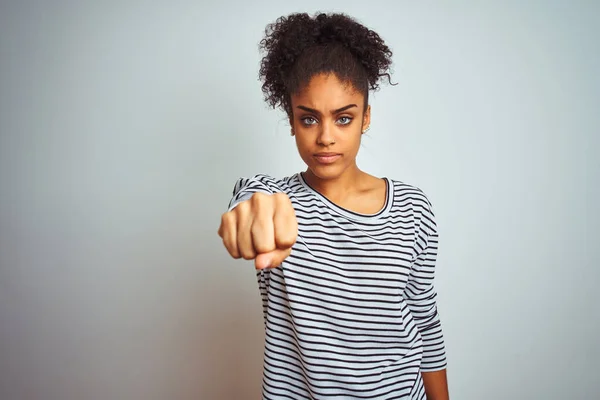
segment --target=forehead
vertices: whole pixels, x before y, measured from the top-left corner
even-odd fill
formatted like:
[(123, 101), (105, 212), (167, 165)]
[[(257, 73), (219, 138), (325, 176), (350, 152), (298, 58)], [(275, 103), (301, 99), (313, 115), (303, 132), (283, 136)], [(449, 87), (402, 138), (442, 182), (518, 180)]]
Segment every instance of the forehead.
[(299, 104), (305, 105), (313, 108), (343, 106), (351, 102), (359, 103), (363, 98), (363, 95), (349, 82), (342, 81), (334, 74), (321, 74), (313, 76), (308, 84), (303, 87), (299, 92), (291, 96), (292, 103), (296, 105)]

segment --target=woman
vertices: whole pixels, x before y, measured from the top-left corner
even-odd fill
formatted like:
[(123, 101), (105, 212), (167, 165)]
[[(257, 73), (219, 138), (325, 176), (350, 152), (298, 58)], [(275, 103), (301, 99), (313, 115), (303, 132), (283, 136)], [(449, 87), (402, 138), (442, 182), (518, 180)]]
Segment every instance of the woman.
[(287, 114), (300, 156), (307, 165), (305, 172), (281, 179), (263, 175), (237, 180), (229, 209), (222, 217), (219, 233), (232, 258), (254, 259), (263, 305), (266, 332), (263, 377), (263, 399), (355, 398), (374, 399), (448, 399), (445, 351), (433, 284), (438, 237), (431, 205), (424, 193), (413, 186), (386, 178), (377, 178), (360, 170), (355, 162), (362, 135), (369, 128), (371, 111), (368, 101), (368, 90), (376, 90), (381, 77), (388, 77), (392, 53), (377, 34), (342, 14), (291, 14), (268, 26), (260, 47), (266, 52), (259, 69), (266, 100), (274, 108), (280, 106)]

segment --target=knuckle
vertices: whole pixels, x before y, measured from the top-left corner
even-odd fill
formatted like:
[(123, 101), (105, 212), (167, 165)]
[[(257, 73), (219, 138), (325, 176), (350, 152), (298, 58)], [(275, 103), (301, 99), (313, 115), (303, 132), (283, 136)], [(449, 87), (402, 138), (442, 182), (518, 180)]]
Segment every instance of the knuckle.
[(270, 196), (262, 192), (257, 192), (252, 195), (251, 200), (253, 203), (254, 204), (261, 204), (268, 200), (269, 197)]
[(247, 260), (255, 258), (254, 250), (252, 244), (250, 235), (242, 235), (242, 237), (238, 237), (238, 239), (236, 243), (238, 252), (241, 257)]
[(297, 224), (294, 219), (294, 224), (282, 232), (281, 233), (278, 238), (278, 245), (279, 245), (285, 248), (291, 247), (295, 244), (298, 235)]
[(228, 236), (223, 239), (223, 243), (225, 247), (229, 253), (233, 258), (240, 258), (239, 254), (238, 254), (236, 246)]
[(221, 224), (218, 231), (219, 236), (224, 239), (228, 236), (235, 234), (236, 228), (236, 217), (233, 212), (229, 212), (222, 215), (221, 220)]
[(243, 214), (248, 212), (250, 205), (248, 201), (244, 201), (240, 203), (232, 210), (232, 214), (237, 215)]
[(284, 248), (288, 248), (293, 246), (295, 244), (296, 240), (296, 239), (295, 235), (289, 234), (288, 234), (280, 236), (277, 241), (279, 246)]
[(234, 220), (235, 216), (231, 210), (231, 212), (227, 212), (221, 215), (221, 226), (224, 228), (231, 224), (231, 221)]
[(273, 194), (273, 198), (279, 203), (285, 202), (289, 202), (290, 200), (286, 193), (280, 192)]
[(256, 250), (258, 254), (261, 254), (268, 253), (274, 250), (273, 246), (270, 246), (265, 243), (260, 243), (256, 245)]
[(273, 250), (272, 248), (265, 243), (260, 243), (260, 242), (256, 244), (256, 250), (259, 254), (263, 253), (267, 253)]
[(262, 193), (256, 193), (252, 199), (252, 211), (254, 216), (260, 218), (271, 214), (275, 208), (275, 204), (274, 200), (273, 195), (270, 195)]
[(240, 250), (241, 258), (242, 258), (246, 260), (251, 260), (255, 258), (255, 255), (253, 251), (247, 250)]

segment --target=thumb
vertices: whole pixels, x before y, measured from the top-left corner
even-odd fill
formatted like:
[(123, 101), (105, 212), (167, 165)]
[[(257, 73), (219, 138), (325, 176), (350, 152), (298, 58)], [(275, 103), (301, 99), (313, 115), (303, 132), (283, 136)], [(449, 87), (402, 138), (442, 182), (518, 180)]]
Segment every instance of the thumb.
[(279, 249), (266, 253), (262, 253), (258, 255), (255, 259), (255, 268), (258, 269), (273, 268), (279, 266), (291, 253), (291, 248), (283, 250)]

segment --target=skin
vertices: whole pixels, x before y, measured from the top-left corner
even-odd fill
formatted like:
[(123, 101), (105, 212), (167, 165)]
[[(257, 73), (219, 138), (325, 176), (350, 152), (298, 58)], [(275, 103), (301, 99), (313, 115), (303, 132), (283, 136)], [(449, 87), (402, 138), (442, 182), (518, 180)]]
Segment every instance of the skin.
[[(347, 209), (364, 214), (372, 214), (377, 212), (384, 206), (386, 195), (386, 186), (384, 181), (360, 170), (356, 164), (356, 160), (363, 132), (370, 125), (371, 106), (364, 107), (364, 96), (351, 85), (341, 81), (333, 74), (315, 75), (303, 90), (291, 96), (292, 113), (290, 123), (300, 156), (307, 165), (307, 169), (303, 176), (309, 185), (336, 204)], [(449, 400), (446, 369), (439, 371), (422, 373), (426, 394), (429, 400)], [(315, 155), (324, 152), (339, 154), (333, 163), (323, 164)]]
[(424, 383), (424, 387), (426, 392), (426, 396), (428, 400), (449, 400), (449, 395), (446, 369), (432, 372), (422, 372), (422, 375)]

